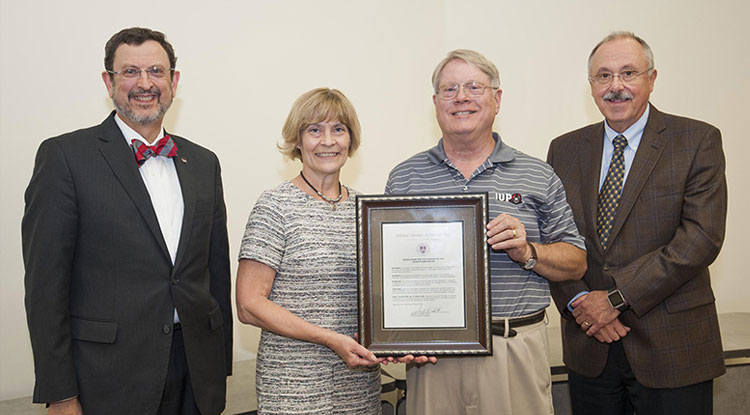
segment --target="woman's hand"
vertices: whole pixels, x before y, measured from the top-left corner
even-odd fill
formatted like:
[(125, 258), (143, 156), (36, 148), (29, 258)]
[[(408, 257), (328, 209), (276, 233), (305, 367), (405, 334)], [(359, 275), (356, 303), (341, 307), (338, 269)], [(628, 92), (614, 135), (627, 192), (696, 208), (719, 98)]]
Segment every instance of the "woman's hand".
[(349, 367), (364, 366), (371, 366), (382, 362), (386, 359), (376, 357), (373, 353), (361, 345), (353, 338), (339, 333), (338, 333), (332, 332), (331, 339), (327, 342), (327, 346), (337, 354)]
[(371, 352), (361, 345), (353, 338), (310, 323), (300, 318), (286, 309), (268, 299), (277, 272), (266, 265), (253, 260), (240, 260), (236, 285), (237, 305), (237, 314), (240, 321), (246, 324), (250, 324), (286, 337), (293, 338), (326, 346), (335, 352), (348, 366), (369, 366), (380, 363), (386, 359), (379, 359)]

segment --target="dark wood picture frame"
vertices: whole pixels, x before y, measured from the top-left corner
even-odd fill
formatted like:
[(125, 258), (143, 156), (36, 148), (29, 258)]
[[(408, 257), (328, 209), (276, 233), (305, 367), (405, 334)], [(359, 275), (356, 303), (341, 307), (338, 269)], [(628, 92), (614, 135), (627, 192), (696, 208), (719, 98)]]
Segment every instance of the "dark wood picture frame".
[[(491, 312), (490, 307), (489, 248), (486, 242), (486, 225), (488, 221), (488, 193), (468, 193), (464, 194), (416, 195), (360, 195), (356, 197), (357, 223), (359, 342), (378, 356), (427, 355), (492, 355)], [(420, 224), (460, 223), (462, 241), (451, 241), (464, 247), (460, 257), (463, 261), (463, 323), (452, 327), (386, 327), (384, 305), (384, 294), (383, 245), (383, 225), (393, 224)]]

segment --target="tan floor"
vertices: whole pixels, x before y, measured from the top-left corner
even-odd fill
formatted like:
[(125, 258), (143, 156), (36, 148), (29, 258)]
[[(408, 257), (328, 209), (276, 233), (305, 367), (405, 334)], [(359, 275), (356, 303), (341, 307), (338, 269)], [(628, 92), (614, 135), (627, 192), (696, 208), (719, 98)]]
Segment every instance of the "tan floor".
[[(255, 390), (255, 359), (234, 362), (233, 371), (234, 375), (228, 378), (228, 397), (227, 406), (224, 412), (225, 415), (231, 415), (244, 413), (256, 409), (257, 405)], [(46, 410), (44, 405), (31, 404), (31, 397), (25, 397), (11, 400), (0, 401), (0, 415), (46, 415)]]
[[(728, 313), (719, 315), (722, 332), (722, 339), (725, 351), (741, 352), (727, 360), (727, 364), (744, 371), (729, 374), (718, 379), (715, 384), (715, 407), (722, 408), (734, 408), (726, 412), (721, 409), (717, 409), (716, 414), (746, 414), (750, 412), (750, 403), (746, 393), (735, 394), (733, 389), (741, 383), (740, 390), (746, 390), (748, 378), (746, 370), (750, 367), (750, 323), (750, 313)], [(241, 414), (258, 408), (255, 392), (255, 359), (234, 362), (234, 375), (228, 379), (228, 400), (225, 415)], [(43, 405), (33, 405), (30, 396), (11, 400), (0, 401), (0, 415), (45, 415), (46, 411)], [(562, 350), (559, 326), (548, 327), (550, 346), (550, 364), (552, 368), (562, 366)], [(404, 379), (404, 365), (389, 365), (385, 369), (399, 379)], [(397, 392), (384, 393), (384, 398), (395, 404), (399, 397)], [(553, 382), (566, 381), (566, 375), (553, 376)], [(561, 413), (566, 413), (563, 408), (566, 405), (560, 405)], [(742, 382), (736, 380), (737, 375)], [(744, 408), (737, 412), (738, 408)]]

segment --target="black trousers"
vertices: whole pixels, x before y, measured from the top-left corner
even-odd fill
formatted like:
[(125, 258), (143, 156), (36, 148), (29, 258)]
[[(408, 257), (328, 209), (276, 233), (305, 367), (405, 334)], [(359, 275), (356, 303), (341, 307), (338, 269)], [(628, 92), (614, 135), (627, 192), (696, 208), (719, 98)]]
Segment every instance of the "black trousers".
[(176, 324), (174, 327), (168, 371), (163, 394), (159, 410), (156, 415), (200, 415), (194, 396), (192, 387), (186, 358), (183, 335), (180, 325)]
[(618, 341), (611, 344), (607, 361), (603, 373), (595, 378), (586, 377), (571, 371), (568, 376), (572, 411), (574, 415), (670, 415), (674, 414), (687, 415), (711, 415), (713, 411), (713, 380), (673, 389), (656, 389), (643, 386), (636, 379), (627, 360), (622, 343)]

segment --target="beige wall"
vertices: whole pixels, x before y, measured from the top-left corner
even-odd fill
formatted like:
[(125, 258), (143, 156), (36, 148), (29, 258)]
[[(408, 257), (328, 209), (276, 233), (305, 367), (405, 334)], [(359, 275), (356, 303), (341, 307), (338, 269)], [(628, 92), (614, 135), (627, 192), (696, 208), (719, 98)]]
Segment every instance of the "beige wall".
[[(0, 167), (3, 201), (0, 221), (0, 400), (31, 394), (33, 369), (23, 306), (23, 269), (20, 250), (20, 222), (23, 210), (23, 192), (31, 174), (36, 147), (45, 138), (102, 121), (111, 107), (99, 75), (103, 67), (103, 45), (111, 34), (125, 26), (144, 25), (164, 31), (175, 46), (182, 76), (178, 95), (165, 123), (168, 129), (214, 149), (223, 163), (232, 256), (236, 254), (248, 212), (261, 191), (295, 175), (300, 165), (284, 162), (274, 146), (292, 101), (303, 92), (318, 86), (338, 87), (351, 98), (359, 112), (363, 128), (363, 147), (344, 168), (343, 182), (365, 193), (381, 193), (389, 168), (405, 158), (434, 144), (439, 136), (432, 107), (429, 79), (433, 68), (448, 50), (461, 47), (480, 50), (499, 66), (504, 95), (496, 127), (511, 145), (544, 159), (548, 142), (558, 134), (601, 119), (588, 93), (585, 61), (592, 46), (612, 29), (632, 29), (646, 39), (654, 49), (658, 75), (652, 101), (659, 109), (709, 121), (723, 130), (731, 198), (725, 247), (712, 269), (719, 312), (750, 311), (746, 299), (750, 284), (743, 271), (741, 238), (750, 232), (750, 225), (738, 215), (750, 204), (747, 179), (750, 167), (739, 158), (749, 148), (738, 121), (747, 117), (750, 30), (746, 24), (750, 3), (743, 1), (638, 1), (610, 6), (586, 1), (545, 0), (532, 2), (462, 1), (191, 1), (136, 4), (82, 0), (64, 2), (0, 0), (0, 143), (4, 150)], [(257, 330), (236, 325), (236, 361), (253, 357), (257, 342)]]

